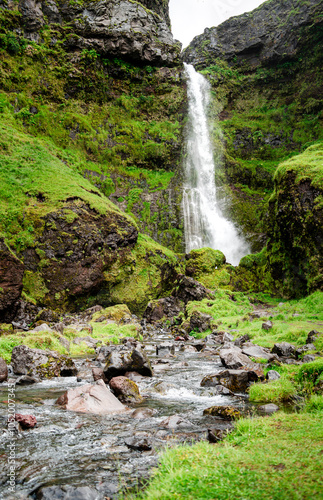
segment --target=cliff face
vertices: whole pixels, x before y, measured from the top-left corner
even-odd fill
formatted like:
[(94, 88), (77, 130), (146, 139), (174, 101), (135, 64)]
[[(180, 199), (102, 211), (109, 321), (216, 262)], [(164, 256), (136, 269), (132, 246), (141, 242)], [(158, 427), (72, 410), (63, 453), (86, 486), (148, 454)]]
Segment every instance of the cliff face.
[(217, 27), (207, 28), (202, 35), (196, 36), (183, 53), (183, 60), (194, 65), (200, 69), (209, 66), (217, 57), (236, 64), (247, 63), (250, 67), (255, 67), (262, 63), (272, 63), (295, 55), (305, 41), (301, 35), (302, 30), (315, 26), (322, 26), (323, 1), (314, 0), (303, 1), (299, 0), (269, 0), (253, 11), (240, 16), (231, 18)]
[(58, 41), (54, 31), (65, 33), (64, 44), (65, 48), (72, 50), (83, 49), (94, 50), (107, 57), (120, 57), (133, 62), (161, 66), (172, 66), (177, 64), (181, 47), (179, 43), (175, 43), (169, 27), (168, 2), (157, 0), (138, 2), (131, 0), (113, 0), (73, 2), (48, 0), (40, 2), (33, 0), (19, 0), (18, 4), (12, 1), (6, 2), (0, 1), (0, 8), (12, 10), (18, 9), (21, 14), (20, 28), (15, 30), (26, 38), (38, 42), (42, 41), (44, 27), (52, 27), (51, 40), (52, 46)]

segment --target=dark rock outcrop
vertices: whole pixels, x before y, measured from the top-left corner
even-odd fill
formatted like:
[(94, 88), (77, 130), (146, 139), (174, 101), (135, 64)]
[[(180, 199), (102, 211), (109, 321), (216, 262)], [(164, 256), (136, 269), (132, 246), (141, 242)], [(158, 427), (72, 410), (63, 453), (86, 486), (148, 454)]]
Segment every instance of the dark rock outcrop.
[(266, 1), (255, 10), (237, 17), (233, 17), (216, 27), (206, 28), (203, 34), (195, 37), (188, 47), (183, 51), (183, 60), (201, 69), (206, 67), (215, 62), (218, 57), (237, 64), (247, 64), (251, 67), (255, 67), (262, 63), (270, 63), (279, 61), (295, 55), (303, 42), (300, 36), (300, 31), (323, 22), (320, 16), (323, 11), (322, 3), (315, 0), (304, 2), (299, 0), (292, 10), (290, 1), (286, 0)]
[(8, 322), (13, 319), (18, 307), (18, 300), (20, 297), (23, 286), (23, 281), (24, 265), (9, 249), (2, 238), (0, 238), (0, 322)]
[[(69, 33), (64, 40), (65, 47), (70, 50), (94, 50), (106, 57), (120, 57), (141, 64), (151, 64), (157, 66), (171, 66), (178, 63), (181, 44), (173, 39), (169, 25), (168, 2), (153, 0), (144, 0), (140, 2), (128, 0), (110, 0), (82, 2), (69, 2), (64, 0), (59, 2), (49, 1), (36, 2), (28, 0), (20, 0), (18, 8), (22, 16), (21, 21), (23, 33), (25, 38), (36, 41), (41, 41), (40, 29), (46, 25), (62, 31), (67, 28)], [(55, 34), (51, 33), (53, 45), (56, 40)]]
[(154, 301), (149, 302), (143, 316), (149, 323), (153, 323), (167, 318), (173, 318), (178, 315), (181, 310), (180, 301), (176, 298), (171, 296), (171, 297), (162, 298)]
[(199, 301), (204, 298), (208, 297), (211, 291), (209, 290), (200, 283), (192, 278), (188, 277), (184, 275), (178, 275), (175, 285), (175, 288), (172, 294), (185, 303), (185, 304), (190, 301)]
[(127, 349), (121, 350), (115, 350), (108, 356), (106, 364), (104, 370), (104, 374), (107, 380), (111, 380), (113, 377), (126, 375), (124, 373), (133, 371), (138, 373), (144, 376), (153, 376), (153, 371), (149, 360), (145, 353), (139, 348), (136, 348), (131, 350)]

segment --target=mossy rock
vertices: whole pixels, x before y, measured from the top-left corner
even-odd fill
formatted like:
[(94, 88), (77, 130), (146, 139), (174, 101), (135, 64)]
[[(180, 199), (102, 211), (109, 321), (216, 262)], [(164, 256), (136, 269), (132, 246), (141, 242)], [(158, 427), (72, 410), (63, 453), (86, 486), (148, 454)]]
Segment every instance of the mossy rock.
[(128, 323), (132, 320), (132, 316), (130, 311), (126, 304), (118, 304), (117, 305), (109, 307), (95, 313), (92, 317), (92, 321), (96, 322), (97, 321), (109, 320), (113, 321), (117, 323)]
[(227, 420), (236, 420), (240, 418), (241, 418), (241, 414), (237, 409), (230, 406), (213, 406), (203, 411), (203, 415), (206, 415), (219, 417), (223, 418)]

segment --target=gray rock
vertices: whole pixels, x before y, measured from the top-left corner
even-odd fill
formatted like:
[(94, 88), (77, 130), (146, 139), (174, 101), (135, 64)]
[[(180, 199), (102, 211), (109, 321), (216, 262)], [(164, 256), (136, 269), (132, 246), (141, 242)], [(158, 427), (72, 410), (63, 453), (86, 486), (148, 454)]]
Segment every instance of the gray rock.
[(274, 370), (269, 370), (266, 375), (266, 379), (270, 381), (277, 380), (282, 376), (278, 373), (278, 372)]
[(295, 357), (298, 359), (306, 352), (310, 350), (316, 351), (314, 350), (316, 349), (314, 345), (315, 344), (307, 344), (299, 348), (295, 351)]
[(96, 349), (97, 346), (100, 341), (100, 340), (92, 338), (93, 337), (87, 336), (85, 337), (79, 337), (74, 339), (73, 342), (74, 344), (79, 345), (82, 343), (84, 343), (90, 348)]
[(29, 385), (40, 382), (40, 378), (36, 376), (33, 376), (23, 375), (16, 380), (16, 385)]
[(202, 313), (198, 311), (194, 311), (190, 318), (190, 329), (199, 332), (203, 332), (209, 329), (212, 321), (213, 317), (207, 314)]
[(221, 385), (233, 392), (245, 392), (250, 384), (248, 372), (244, 370), (225, 370), (221, 372), (213, 375), (209, 375), (203, 378), (201, 382), (201, 386), (210, 387), (215, 387)]
[(73, 360), (67, 356), (61, 355), (54, 351), (36, 349), (32, 349), (24, 345), (20, 345), (13, 348), (11, 363), (14, 373), (20, 375), (34, 375), (43, 378), (48, 378), (62, 376), (73, 376), (77, 374), (77, 370)]
[(265, 359), (269, 360), (273, 358), (273, 356), (269, 351), (269, 350), (257, 345), (252, 345), (254, 346), (246, 347), (242, 347), (242, 353), (250, 357), (252, 357), (258, 359)]
[(104, 369), (104, 373), (107, 380), (111, 380), (111, 378), (121, 375), (125, 375), (125, 373), (129, 371), (133, 371), (137, 372), (142, 375), (147, 376), (153, 376), (153, 371), (149, 360), (145, 353), (141, 350), (137, 348), (133, 349), (126, 349), (118, 351), (116, 350), (112, 351), (109, 355)]
[(271, 329), (272, 329), (273, 325), (273, 323), (271, 321), (267, 321), (262, 324), (262, 329), (267, 330), (267, 331)]
[(226, 349), (221, 349), (219, 354), (222, 363), (226, 368), (233, 369), (237, 369), (242, 367), (250, 363), (250, 359), (244, 354), (241, 351), (238, 347), (232, 345), (232, 348)]
[(68, 485), (64, 486), (58, 486), (54, 486), (44, 487), (40, 488), (37, 492), (37, 497), (41, 500), (62, 500), (60, 499), (69, 500), (95, 500), (99, 499), (97, 491), (87, 486), (81, 487), (76, 487)]
[(164, 298), (149, 302), (144, 312), (143, 317), (150, 323), (154, 323), (163, 319), (164, 318), (174, 318), (180, 313), (181, 309), (180, 302), (177, 298), (173, 297)]
[(8, 367), (6, 361), (2, 358), (0, 358), (0, 382), (3, 382), (7, 380), (8, 378)]
[(159, 356), (164, 356), (167, 354), (175, 354), (175, 345), (171, 343), (167, 342), (166, 344), (166, 342), (158, 345), (156, 345), (156, 355)]
[(308, 344), (312, 344), (322, 333), (319, 332), (315, 330), (309, 331), (306, 343)]
[(292, 355), (294, 355), (296, 349), (295, 346), (286, 342), (281, 342), (283, 343), (276, 343), (272, 349), (272, 351), (271, 352), (283, 357), (288, 357)]
[(273, 404), (267, 404), (258, 407), (258, 410), (263, 413), (271, 414), (276, 412), (279, 411), (279, 407), (277, 405)]
[(241, 348), (244, 343), (249, 341), (250, 339), (249, 335), (247, 334), (238, 338), (234, 341), (234, 345), (235, 345)]
[(305, 355), (302, 359), (302, 363), (306, 363), (314, 361), (316, 358), (316, 356), (312, 355)]
[(189, 422), (183, 419), (181, 416), (177, 415), (172, 415), (167, 418), (160, 423), (159, 426), (171, 429), (175, 429), (179, 427), (184, 427), (191, 426), (193, 425)]
[(30, 329), (30, 333), (39, 332), (51, 332), (54, 330), (48, 326), (50, 325), (45, 324), (47, 323), (42, 323), (42, 324), (36, 327), (31, 330)]
[(134, 437), (127, 438), (125, 441), (126, 446), (127, 446), (131, 449), (141, 451), (150, 451), (152, 448), (152, 443), (151, 439), (149, 439), (148, 435), (147, 437), (141, 436), (132, 436)]

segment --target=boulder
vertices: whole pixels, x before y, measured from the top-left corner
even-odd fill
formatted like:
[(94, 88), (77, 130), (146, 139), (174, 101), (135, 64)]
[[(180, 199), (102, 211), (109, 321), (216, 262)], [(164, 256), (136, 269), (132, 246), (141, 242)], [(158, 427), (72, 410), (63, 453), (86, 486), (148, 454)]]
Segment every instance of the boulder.
[(311, 350), (315, 351), (316, 349), (314, 344), (311, 344), (309, 343), (297, 349), (296, 349), (295, 353), (295, 357), (298, 359), (300, 359), (303, 354), (308, 351)]
[(138, 403), (144, 401), (140, 394), (139, 389), (136, 383), (128, 378), (123, 376), (119, 376), (111, 379), (109, 383), (110, 388), (115, 395), (121, 402), (126, 403)]
[(15, 414), (15, 419), (20, 425), (22, 429), (28, 429), (33, 428), (37, 425), (37, 421), (35, 416), (29, 415)]
[(108, 414), (125, 411), (125, 407), (111, 392), (107, 387), (102, 380), (98, 380), (97, 382), (70, 389), (57, 399), (56, 403), (64, 409), (77, 412), (99, 414)]
[(269, 321), (264, 322), (262, 325), (262, 329), (267, 330), (267, 331), (271, 329), (272, 329), (273, 325), (273, 323), (272, 322), (268, 320)]
[(249, 335), (247, 334), (238, 338), (234, 341), (234, 345), (235, 345), (241, 348), (244, 343), (249, 341), (250, 339)]
[(240, 418), (241, 414), (237, 409), (230, 406), (214, 406), (209, 408), (208, 408), (203, 411), (203, 415), (206, 415), (219, 417), (223, 418), (227, 420), (236, 420)]
[(11, 363), (14, 374), (23, 375), (37, 376), (41, 378), (64, 377), (73, 376), (77, 375), (77, 370), (73, 360), (67, 356), (58, 354), (57, 352), (53, 351), (37, 349), (32, 349), (24, 345), (20, 345), (13, 348)]
[(233, 369), (238, 369), (250, 363), (250, 359), (246, 355), (242, 353), (241, 349), (235, 346), (225, 349), (221, 349), (219, 354), (222, 363), (226, 368)]
[(302, 363), (306, 363), (314, 361), (316, 358), (316, 356), (312, 355), (305, 355), (302, 359)]
[(211, 325), (211, 321), (213, 320), (213, 317), (207, 314), (202, 313), (198, 311), (194, 311), (190, 317), (190, 330), (192, 330), (198, 332), (203, 332), (209, 329)]
[(273, 358), (273, 354), (271, 354), (269, 350), (257, 345), (251, 345), (253, 346), (246, 347), (242, 347), (242, 353), (250, 357), (252, 357), (258, 359), (264, 359), (269, 360)]
[(315, 330), (313, 330), (308, 333), (306, 344), (311, 344), (321, 335), (322, 335), (321, 333)]
[(8, 376), (8, 367), (6, 361), (2, 358), (0, 358), (0, 382), (3, 382), (7, 380)]
[(283, 343), (276, 343), (273, 348), (271, 352), (276, 354), (281, 357), (289, 357), (294, 355), (296, 349), (295, 346), (286, 342), (281, 342)]
[(101, 363), (105, 363), (110, 354), (115, 350), (116, 350), (116, 346), (111, 345), (104, 345), (100, 347), (99, 347), (96, 352), (97, 352), (97, 356), (96, 361), (100, 362)]
[(144, 312), (143, 317), (150, 323), (154, 323), (167, 318), (174, 318), (180, 313), (181, 309), (180, 303), (179, 299), (171, 296), (164, 298), (160, 299), (149, 302)]
[(156, 348), (156, 355), (159, 356), (164, 356), (168, 354), (170, 354), (174, 355), (175, 353), (175, 345), (167, 342), (155, 346), (157, 347)]
[(173, 295), (184, 302), (186, 305), (190, 301), (199, 301), (204, 298), (208, 297), (211, 291), (206, 288), (200, 283), (192, 278), (188, 277), (184, 275), (179, 275), (175, 283), (175, 288), (173, 292)]
[(235, 393), (245, 392), (250, 384), (248, 372), (244, 370), (225, 370), (213, 375), (206, 375), (201, 382), (201, 386), (210, 387), (214, 387), (220, 385), (224, 386), (231, 391)]
[(56, 485), (52, 486), (42, 487), (37, 490), (37, 499), (44, 500), (98, 500), (99, 496), (98, 491), (95, 490), (87, 486), (76, 487), (69, 485)]
[(111, 380), (114, 376), (125, 375), (125, 373), (129, 371), (133, 371), (137, 372), (142, 375), (147, 376), (153, 376), (153, 371), (149, 360), (146, 355), (141, 349), (137, 348), (131, 350), (126, 348), (123, 350), (115, 350), (108, 356), (106, 364), (104, 369), (104, 373), (107, 380)]
[(270, 381), (277, 380), (282, 376), (278, 373), (278, 372), (274, 370), (269, 370), (266, 375), (266, 379)]
[(125, 441), (126, 446), (131, 449), (138, 451), (149, 451), (152, 449), (152, 445), (151, 441), (148, 437), (140, 436), (134, 436), (127, 438)]
[(16, 379), (16, 385), (29, 385), (40, 382), (40, 378), (34, 375), (32, 376), (27, 375), (23, 375)]

